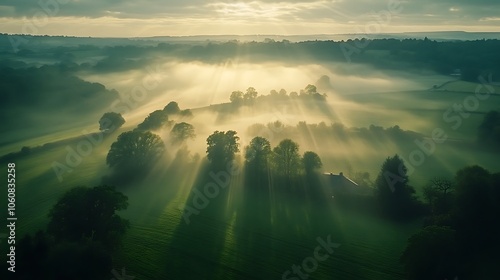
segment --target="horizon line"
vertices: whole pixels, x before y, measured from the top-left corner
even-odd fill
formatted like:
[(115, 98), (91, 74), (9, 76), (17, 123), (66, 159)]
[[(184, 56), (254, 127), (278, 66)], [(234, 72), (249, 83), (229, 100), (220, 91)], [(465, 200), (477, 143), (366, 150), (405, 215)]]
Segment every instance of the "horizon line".
[(448, 33), (458, 33), (479, 34), (483, 34), (487, 33), (492, 34), (500, 33), (500, 31), (475, 31), (453, 30), (443, 30), (439, 31), (420, 31), (398, 32), (376, 33), (371, 34), (363, 33), (324, 33), (302, 34), (257, 34), (204, 34), (182, 35), (155, 35), (149, 36), (127, 37), (119, 36), (115, 37), (111, 36), (91, 36), (69, 35), (60, 35), (38, 34), (5, 33), (0, 33), (1, 35), (14, 36), (48, 37), (61, 37), (84, 38), (109, 39), (129, 39), (152, 38), (159, 38), (163, 37), (178, 38), (201, 37), (218, 37), (231, 36), (235, 37), (264, 36), (290, 37), (307, 36), (311, 37), (314, 36), (341, 36), (352, 35), (357, 36), (362, 35), (371, 36), (407, 34), (425, 34)]

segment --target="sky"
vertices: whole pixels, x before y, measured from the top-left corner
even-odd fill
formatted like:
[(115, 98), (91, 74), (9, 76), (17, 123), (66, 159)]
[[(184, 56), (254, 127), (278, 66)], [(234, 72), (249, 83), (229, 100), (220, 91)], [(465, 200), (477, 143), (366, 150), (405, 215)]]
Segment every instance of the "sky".
[(53, 35), (108, 37), (186, 36), (191, 35), (254, 35), (258, 34), (289, 35), (334, 34), (371, 34), (401, 32), (445, 31), (500, 32), (500, 0), (367, 0), (290, 0), (230, 1), (218, 0), (214, 1), (190, 0), (102, 0), (1, 0), (0, 5), (0, 32), (14, 34)]

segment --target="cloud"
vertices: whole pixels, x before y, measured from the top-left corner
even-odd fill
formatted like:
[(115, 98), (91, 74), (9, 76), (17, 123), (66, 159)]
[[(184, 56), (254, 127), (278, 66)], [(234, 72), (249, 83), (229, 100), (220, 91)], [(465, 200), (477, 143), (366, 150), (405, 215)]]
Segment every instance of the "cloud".
[[(450, 28), (474, 26), (500, 31), (500, 27), (494, 25), (494, 21), (486, 19), (496, 18), (500, 11), (500, 1), (496, 0), (445, 0), (437, 2), (432, 0), (300, 0), (254, 0), (250, 1), (220, 0), (213, 1), (193, 0), (137, 0), (133, 1), (117, 0), (104, 1), (100, 0), (4, 0), (0, 8), (0, 21), (7, 19), (12, 23), (0, 27), (0, 32), (12, 32), (15, 25), (20, 25), (15, 33), (21, 33), (23, 21), (47, 19), (48, 25), (38, 29), (40, 35), (60, 31), (62, 35), (68, 32), (63, 28), (65, 20), (69, 24), (80, 21), (100, 26), (102, 30), (97, 30), (98, 34), (105, 33), (109, 36), (125, 33), (118, 28), (128, 29), (130, 37), (138, 34), (149, 35), (170, 35), (221, 34), (221, 31), (234, 34), (251, 33), (273, 33), (278, 32), (286, 34), (309, 33), (349, 33), (376, 20), (379, 15), (391, 13), (390, 21), (384, 21), (384, 27), (380, 32), (389, 32), (411, 26), (427, 29), (431, 27), (452, 30)], [(81, 33), (93, 36), (94, 28), (81, 25)], [(400, 5), (402, 11), (395, 13), (390, 10), (391, 5)], [(163, 28), (164, 32), (152, 34)]]

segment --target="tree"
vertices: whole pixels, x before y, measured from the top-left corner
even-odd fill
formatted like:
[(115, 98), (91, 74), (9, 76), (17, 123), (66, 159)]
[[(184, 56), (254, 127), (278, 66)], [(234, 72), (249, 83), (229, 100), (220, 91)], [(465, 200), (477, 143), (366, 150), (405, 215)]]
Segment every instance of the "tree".
[(242, 104), (244, 99), (243, 98), (243, 92), (239, 91), (233, 91), (230, 96), (230, 100), (232, 104), (238, 105)]
[(322, 162), (319, 156), (315, 153), (311, 151), (306, 151), (308, 152), (305, 152), (302, 158), (302, 162), (304, 166), (306, 173), (309, 174), (313, 173), (316, 170), (320, 169), (322, 166)]
[(431, 280), (453, 279), (457, 275), (458, 265), (458, 248), (456, 240), (456, 231), (448, 227), (429, 226), (409, 238), (407, 246), (401, 257), (403, 263), (410, 280), (428, 279)]
[(174, 144), (184, 143), (183, 142), (189, 139), (194, 139), (196, 136), (194, 128), (194, 126), (185, 122), (183, 122), (175, 124), (171, 131), (170, 136)]
[(245, 158), (246, 162), (250, 168), (256, 171), (260, 171), (261, 172), (267, 170), (268, 166), (268, 160), (271, 153), (271, 147), (270, 143), (266, 138), (257, 136), (253, 138), (250, 143), (245, 149)]
[(311, 95), (317, 93), (317, 87), (314, 85), (308, 84), (305, 88), (304, 90), (306, 94)]
[(246, 91), (246, 92), (243, 96), (243, 97), (245, 104), (249, 104), (249, 105), (253, 104), (254, 100), (257, 98), (258, 94), (258, 93), (255, 88), (251, 87), (249, 87)]
[(423, 193), (425, 198), (428, 202), (433, 214), (444, 214), (448, 212), (451, 208), (452, 204), (452, 199), (451, 192), (453, 188), (453, 182), (447, 179), (440, 179), (436, 178), (431, 180), (429, 185), (425, 186), (423, 189)]
[(280, 142), (273, 150), (273, 154), (274, 164), (277, 171), (282, 175), (288, 179), (297, 174), (299, 170), (301, 162), (300, 161), (299, 148), (298, 144), (290, 139), (285, 139)]
[(165, 147), (163, 142), (160, 137), (148, 131), (136, 131), (125, 132), (118, 136), (117, 141), (112, 144), (107, 156), (106, 161), (110, 167), (123, 168), (127, 170), (138, 168), (140, 169), (149, 167), (163, 154)]
[(180, 109), (177, 102), (173, 101), (172, 101), (165, 106), (163, 110), (166, 114), (175, 114), (180, 113), (181, 110)]
[(149, 130), (157, 130), (168, 124), (168, 115), (165, 111), (161, 110), (157, 110), (149, 114), (146, 118), (142, 123), (138, 125), (137, 129), (140, 130), (144, 131)]
[(216, 131), (211, 135), (207, 139), (207, 157), (212, 164), (217, 168), (221, 167), (225, 167), (226, 164), (234, 159), (235, 153), (239, 152), (239, 145), (238, 141), (240, 137), (236, 136), (237, 132), (230, 130), (226, 132), (220, 131)]
[(408, 185), (409, 180), (407, 173), (407, 169), (402, 159), (397, 155), (387, 158), (382, 165), (381, 170), (375, 182), (375, 193), (378, 201), (384, 214), (389, 217), (399, 219), (406, 219), (416, 215), (419, 205), (415, 196), (415, 192), (414, 188)]
[(108, 112), (104, 114), (103, 115), (99, 121), (99, 129), (102, 131), (113, 131), (117, 129), (122, 126), (125, 122), (125, 121), (121, 114), (119, 113), (112, 112)]
[(456, 177), (455, 199), (456, 203), (454, 211), (456, 218), (456, 228), (459, 240), (463, 247), (464, 251), (471, 256), (487, 256), (486, 252), (489, 252), (490, 257), (496, 255), (500, 247), (500, 242), (497, 237), (500, 236), (500, 226), (498, 223), (498, 218), (500, 214), (500, 198), (498, 195), (500, 188), (499, 182), (494, 180), (495, 176), (491, 175), (488, 170), (476, 165), (464, 168), (458, 171)]
[(128, 198), (113, 187), (104, 185), (92, 188), (82, 187), (77, 187), (70, 190), (63, 195), (53, 207), (50, 211), (49, 215), (50, 219), (47, 232), (55, 238), (56, 242), (65, 241), (73, 242), (94, 241), (100, 242), (104, 246), (111, 248), (115, 248), (128, 227), (128, 222), (117, 215), (116, 211), (125, 210), (128, 206)]
[(321, 101), (327, 100), (326, 99), (326, 95), (325, 94), (321, 94), (317, 92), (317, 87), (314, 85), (308, 84), (305, 88), (305, 89), (300, 91), (300, 96), (303, 97), (312, 97)]

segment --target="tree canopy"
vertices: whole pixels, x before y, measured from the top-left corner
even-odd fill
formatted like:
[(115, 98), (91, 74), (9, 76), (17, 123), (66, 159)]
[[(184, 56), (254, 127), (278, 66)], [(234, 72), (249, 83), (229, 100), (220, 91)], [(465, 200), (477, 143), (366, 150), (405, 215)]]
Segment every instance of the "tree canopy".
[(168, 124), (169, 124), (168, 118), (168, 114), (165, 111), (161, 110), (157, 110), (149, 114), (146, 118), (142, 123), (138, 125), (137, 129), (145, 131), (146, 130), (157, 130)]
[(125, 210), (128, 206), (128, 198), (121, 193), (116, 191), (114, 187), (104, 185), (92, 188), (82, 187), (77, 187), (70, 190), (54, 205), (49, 214), (50, 220), (48, 227), (48, 233), (52, 235), (57, 241), (72, 241), (77, 242), (85, 240), (96, 241), (100, 242), (104, 245), (113, 248), (117, 243), (128, 227), (128, 222), (117, 215), (116, 211)]
[(408, 184), (409, 180), (407, 173), (407, 169), (402, 159), (397, 155), (387, 158), (382, 165), (381, 169), (375, 182), (375, 193), (382, 211), (386, 216), (397, 219), (407, 219), (416, 216), (420, 206), (416, 197), (414, 188)]
[(267, 170), (269, 157), (271, 153), (271, 146), (269, 141), (263, 137), (257, 137), (253, 138), (245, 149), (245, 159), (247, 164), (257, 171), (262, 171)]
[(311, 151), (306, 151), (308, 152), (305, 152), (302, 158), (302, 162), (304, 166), (304, 168), (307, 174), (309, 174), (321, 168), (322, 166), (322, 162), (320, 158), (316, 153)]
[(136, 131), (125, 132), (119, 135), (117, 141), (112, 144), (106, 159), (107, 164), (111, 167), (124, 168), (144, 168), (151, 165), (162, 155), (165, 150), (164, 143), (160, 137), (148, 131)]
[(298, 174), (299, 169), (301, 165), (299, 152), (299, 145), (291, 139), (285, 139), (280, 142), (273, 150), (273, 154), (274, 164), (277, 171), (282, 175), (289, 179), (293, 176)]
[(246, 91), (246, 92), (243, 96), (243, 97), (245, 104), (249, 104), (249, 105), (253, 104), (254, 100), (257, 98), (258, 94), (258, 93), (255, 88), (251, 87), (249, 87)]
[(244, 98), (243, 97), (243, 92), (239, 91), (233, 91), (230, 96), (230, 99), (231, 103), (238, 105), (243, 103)]
[(425, 228), (418, 233), (409, 238), (407, 246), (401, 257), (401, 260), (405, 266), (406, 271), (411, 280), (427, 279), (431, 280), (454, 279), (457, 274), (457, 269), (458, 251), (456, 239), (456, 231), (448, 227), (429, 226)]
[(432, 186), (427, 189), (433, 202), (438, 198), (448, 198), (446, 208), (439, 208), (439, 211), (432, 211), (429, 219), (432, 223), (420, 232), (412, 236), (401, 259), (408, 273), (409, 279), (454, 279), (454, 275), (459, 279), (497, 279), (499, 258), (497, 253), (500, 249), (500, 227), (498, 220), (500, 213), (500, 173), (492, 174), (487, 170), (479, 166), (470, 166), (457, 171), (454, 181), (446, 180), (432, 180)]
[(176, 114), (180, 112), (181, 111), (177, 102), (173, 101), (171, 101), (164, 107), (163, 111), (168, 114)]
[(174, 144), (179, 144), (189, 139), (194, 139), (196, 136), (194, 126), (190, 124), (185, 122), (183, 122), (175, 124), (170, 133), (170, 135), (171, 139)]
[(106, 112), (108, 113), (103, 114), (99, 121), (99, 129), (102, 131), (113, 131), (117, 129), (122, 126), (125, 122), (125, 120), (120, 113), (110, 112)]
[(207, 157), (212, 164), (216, 166), (221, 167), (233, 160), (236, 153), (239, 152), (239, 138), (236, 131), (229, 130), (225, 132), (221, 131), (216, 131), (207, 138)]
[(118, 216), (117, 211), (124, 210), (128, 207), (128, 198), (110, 186), (103, 185), (92, 188), (76, 187), (66, 192), (51, 209), (49, 215), (50, 220), (46, 232), (40, 230), (33, 237), (29, 234), (20, 239), (17, 244), (16, 261), (16, 279), (73, 279), (77, 280), (96, 279), (109, 279), (109, 274), (113, 264), (112, 256), (121, 244), (121, 240), (130, 223)]

